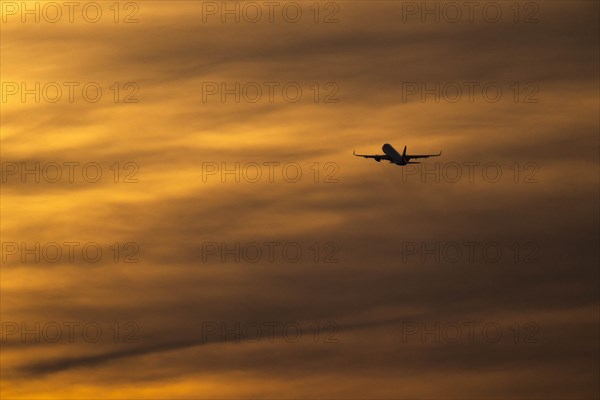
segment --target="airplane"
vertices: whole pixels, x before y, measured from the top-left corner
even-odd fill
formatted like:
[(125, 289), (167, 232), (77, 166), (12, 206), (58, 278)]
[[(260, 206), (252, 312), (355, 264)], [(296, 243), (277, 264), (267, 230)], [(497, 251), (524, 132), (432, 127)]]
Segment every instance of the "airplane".
[(407, 155), (406, 152), (407, 147), (405, 146), (402, 154), (399, 154), (396, 149), (392, 146), (387, 143), (382, 146), (382, 149), (385, 154), (383, 155), (371, 155), (357, 154), (353, 150), (353, 155), (358, 157), (371, 158), (375, 159), (375, 161), (379, 162), (382, 160), (386, 160), (392, 163), (397, 165), (404, 166), (408, 164), (417, 164), (421, 162), (414, 162), (409, 160), (413, 159), (424, 158), (440, 156), (442, 152), (436, 154), (414, 155)]

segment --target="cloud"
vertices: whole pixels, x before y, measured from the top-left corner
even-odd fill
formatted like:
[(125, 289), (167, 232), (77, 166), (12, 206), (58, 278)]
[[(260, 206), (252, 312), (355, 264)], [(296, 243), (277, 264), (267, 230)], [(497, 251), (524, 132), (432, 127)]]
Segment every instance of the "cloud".
[[(589, 397), (597, 393), (597, 354), (598, 168), (598, 31), (596, 2), (539, 3), (539, 23), (515, 24), (509, 6), (500, 23), (421, 23), (418, 19), (402, 24), (402, 3), (339, 2), (339, 24), (315, 24), (310, 18), (298, 23), (201, 23), (201, 3), (187, 3), (175, 8), (140, 2), (139, 23), (125, 26), (106, 20), (98, 24), (3, 24), (2, 82), (98, 82), (104, 90), (101, 101), (21, 102), (17, 95), (2, 103), (2, 166), (98, 162), (104, 175), (101, 181), (22, 182), (18, 174), (2, 178), (2, 243), (96, 242), (105, 250), (100, 261), (23, 262), (18, 253), (2, 264), (3, 349), (2, 354), (3, 393), (8, 397), (140, 397), (139, 381), (150, 396), (256, 397), (380, 397)], [(260, 324), (271, 321), (299, 323), (307, 333), (299, 342), (261, 340), (236, 342), (216, 336), (202, 340), (203, 323)], [(431, 327), (470, 322), (499, 324), (505, 333), (500, 343), (458, 341), (419, 342), (420, 335), (401, 341), (407, 323)], [(100, 342), (32, 340), (6, 329), (65, 321), (101, 324), (105, 333)], [(402, 168), (352, 156), (352, 150), (377, 154), (386, 141), (414, 153), (443, 151), (443, 156), (419, 166)], [(278, 82), (273, 101), (264, 93), (257, 103), (217, 93), (203, 101), (203, 82), (227, 85)], [(131, 321), (138, 327), (136, 343), (113, 342), (111, 327)], [(113, 243), (137, 243), (137, 263), (114, 262)], [(313, 343), (314, 323), (338, 325), (337, 343)], [(448, 101), (443, 92), (422, 94), (434, 85), (458, 85), (464, 92), (458, 101)], [(257, 243), (264, 255), (255, 263), (244, 254), (220, 251)], [(287, 100), (279, 89), (289, 82), (297, 83), (304, 93), (298, 102)], [(502, 98), (494, 103), (480, 93), (481, 86), (491, 82), (502, 88)], [(122, 103), (127, 81), (138, 84), (137, 103)], [(302, 259), (294, 263), (281, 251), (287, 242), (302, 249)], [(128, 161), (137, 165), (136, 183), (123, 183)], [(530, 322), (539, 328), (535, 343), (522, 343)], [(250, 165), (261, 166), (261, 179), (253, 184), (246, 174)], [(292, 163), (303, 173), (295, 184), (283, 170)], [(491, 164), (502, 171), (497, 183), (486, 174)], [(502, 251), (498, 261), (482, 250), (486, 245)], [(268, 260), (266, 243), (277, 242), (273, 261)], [(472, 102), (466, 91), (472, 81), (479, 82)], [(333, 82), (337, 102), (325, 103)], [(115, 103), (110, 86), (117, 82), (121, 91)], [(215, 254), (206, 254), (206, 243), (219, 246)], [(220, 169), (207, 177), (206, 162)], [(469, 243), (477, 244), (473, 260), (469, 259)], [(266, 162), (276, 166), (271, 182)], [(409, 96), (407, 83), (421, 91)], [(514, 327), (522, 334), (515, 344)], [(529, 94), (538, 102), (523, 102)], [(462, 178), (452, 180), (457, 167)], [(463, 254), (453, 262), (455, 249)]]

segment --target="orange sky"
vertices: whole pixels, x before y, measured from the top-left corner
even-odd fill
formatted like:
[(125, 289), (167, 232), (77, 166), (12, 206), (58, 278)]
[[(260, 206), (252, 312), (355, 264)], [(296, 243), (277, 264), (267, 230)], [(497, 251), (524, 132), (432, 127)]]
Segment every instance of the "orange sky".
[[(472, 10), (461, 2), (342, 1), (338, 2), (207, 2), (195, 1), (79, 2), (71, 9), (64, 3), (1, 1), (1, 305), (1, 393), (3, 398), (290, 398), (389, 399), (592, 398), (598, 395), (598, 178), (599, 80), (597, 1), (479, 2)], [(353, 157), (351, 152), (380, 154), (383, 142), (410, 153), (444, 153), (420, 165), (404, 167)], [(300, 327), (303, 333), (295, 341), (291, 332)]]

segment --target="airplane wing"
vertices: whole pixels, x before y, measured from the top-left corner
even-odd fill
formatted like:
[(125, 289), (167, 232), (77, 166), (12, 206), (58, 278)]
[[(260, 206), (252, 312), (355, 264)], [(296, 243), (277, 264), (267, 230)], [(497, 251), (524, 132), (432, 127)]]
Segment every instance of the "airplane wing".
[(367, 158), (372, 158), (380, 161), (381, 160), (387, 160), (391, 161), (391, 159), (388, 155), (384, 154), (385, 155), (372, 155), (356, 154), (353, 150), (353, 155), (356, 156)]
[(442, 153), (442, 151), (441, 150), (438, 154), (434, 154), (418, 155), (405, 155), (406, 157), (411, 159), (416, 158), (424, 158), (440, 156)]

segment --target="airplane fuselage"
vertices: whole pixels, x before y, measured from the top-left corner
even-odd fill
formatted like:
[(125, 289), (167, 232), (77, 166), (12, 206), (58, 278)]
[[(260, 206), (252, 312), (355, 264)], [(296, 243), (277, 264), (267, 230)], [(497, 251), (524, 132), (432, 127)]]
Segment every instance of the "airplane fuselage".
[(390, 162), (399, 165), (404, 165), (408, 164), (409, 160), (409, 158), (404, 155), (400, 154), (393, 146), (387, 143), (382, 146), (382, 151), (391, 158)]

